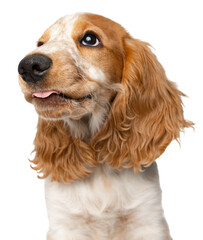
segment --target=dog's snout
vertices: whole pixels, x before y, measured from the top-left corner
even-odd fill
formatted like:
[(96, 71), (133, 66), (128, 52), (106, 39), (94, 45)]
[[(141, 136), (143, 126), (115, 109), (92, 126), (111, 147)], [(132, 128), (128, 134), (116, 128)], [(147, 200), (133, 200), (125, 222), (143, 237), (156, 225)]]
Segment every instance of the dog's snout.
[(51, 66), (52, 64), (52, 60), (48, 56), (40, 54), (32, 54), (34, 55), (30, 55), (22, 59), (18, 67), (18, 71), (22, 78), (25, 82), (30, 82), (35, 83), (43, 79), (45, 75)]

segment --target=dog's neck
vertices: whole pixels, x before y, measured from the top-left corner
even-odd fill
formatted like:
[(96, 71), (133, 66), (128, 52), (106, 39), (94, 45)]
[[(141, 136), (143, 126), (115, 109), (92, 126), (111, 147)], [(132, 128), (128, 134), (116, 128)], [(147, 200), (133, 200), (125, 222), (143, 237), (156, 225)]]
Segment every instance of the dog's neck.
[(78, 120), (76, 120), (68, 118), (65, 122), (68, 125), (70, 133), (73, 137), (78, 138), (84, 141), (89, 144), (90, 143), (90, 139), (92, 135), (91, 127), (90, 125), (91, 115), (85, 115), (84, 117)]
[(98, 111), (97, 113), (92, 114), (88, 114), (84, 116), (80, 119), (79, 120), (75, 120), (70, 118), (66, 119), (65, 122), (68, 126), (71, 134), (74, 138), (76, 138), (80, 139), (89, 144), (90, 142), (91, 137), (99, 130), (104, 123), (108, 113), (108, 109), (106, 109), (102, 111)]

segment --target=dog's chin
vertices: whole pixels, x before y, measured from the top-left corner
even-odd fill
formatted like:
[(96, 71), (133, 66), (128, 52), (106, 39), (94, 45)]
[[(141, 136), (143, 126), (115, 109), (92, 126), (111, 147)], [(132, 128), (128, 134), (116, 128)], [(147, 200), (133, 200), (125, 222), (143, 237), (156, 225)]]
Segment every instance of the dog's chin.
[(74, 109), (74, 111), (69, 110), (68, 107), (57, 107), (50, 109), (52, 108), (43, 108), (36, 106), (35, 105), (35, 109), (40, 118), (45, 119), (43, 120), (54, 121), (64, 120), (65, 121), (69, 119), (74, 120), (78, 120), (82, 119), (82, 118), (90, 113), (88, 112), (84, 109)]
[(59, 121), (61, 120), (66, 122), (66, 121), (70, 119), (71, 120), (79, 120), (83, 118), (85, 116), (89, 114), (89, 113), (84, 112), (79, 114), (73, 114), (63, 111), (57, 112), (59, 111), (52, 111), (54, 110), (50, 111), (51, 110), (47, 111), (42, 111), (36, 108), (36, 111), (40, 118), (41, 118), (48, 121)]

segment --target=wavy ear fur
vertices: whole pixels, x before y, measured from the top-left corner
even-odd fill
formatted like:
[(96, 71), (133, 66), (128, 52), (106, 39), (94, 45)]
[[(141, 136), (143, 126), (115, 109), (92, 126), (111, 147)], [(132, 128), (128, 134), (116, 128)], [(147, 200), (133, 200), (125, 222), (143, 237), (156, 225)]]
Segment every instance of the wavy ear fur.
[(37, 166), (31, 167), (44, 175), (39, 178), (44, 178), (51, 174), (51, 180), (60, 182), (61, 180), (66, 183), (76, 180), (81, 179), (90, 174), (92, 168), (96, 166), (96, 160), (92, 148), (81, 140), (72, 138), (67, 128), (62, 121), (46, 121), (40, 118), (39, 118), (36, 137), (34, 142), (36, 155), (34, 161), (30, 161)]
[(118, 93), (113, 103), (109, 119), (103, 127), (93, 139), (92, 142), (93, 147), (97, 153), (98, 162), (103, 162), (107, 160), (112, 167), (119, 168), (122, 166), (129, 167), (134, 167), (135, 171), (142, 170), (143, 165), (149, 165), (164, 152), (169, 143), (174, 139), (178, 139), (181, 130), (192, 125), (192, 123), (185, 120), (183, 114), (181, 96), (185, 95), (177, 89), (174, 83), (168, 80), (166, 76), (163, 68), (155, 56), (150, 49), (148, 44), (132, 38), (129, 36), (124, 40), (125, 60), (122, 82), (125, 91)]

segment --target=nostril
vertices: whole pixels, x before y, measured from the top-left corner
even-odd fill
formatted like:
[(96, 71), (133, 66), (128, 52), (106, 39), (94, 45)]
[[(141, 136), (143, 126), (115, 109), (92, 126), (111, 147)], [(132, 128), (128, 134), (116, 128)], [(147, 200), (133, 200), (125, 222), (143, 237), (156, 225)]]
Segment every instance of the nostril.
[(40, 65), (39, 64), (35, 64), (32, 66), (32, 70), (43, 71)]
[(35, 64), (32, 66), (32, 70), (35, 75), (43, 76), (41, 75), (45, 74), (45, 71), (49, 69), (49, 66), (46, 67), (39, 64)]

